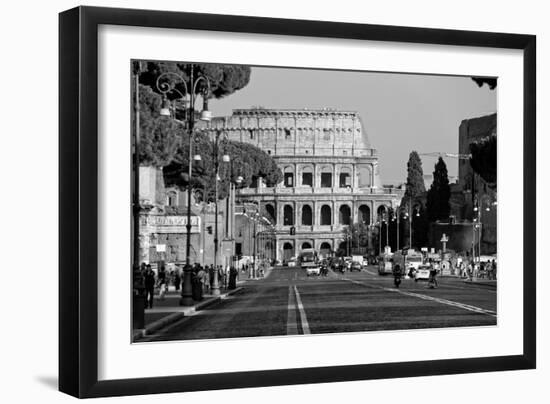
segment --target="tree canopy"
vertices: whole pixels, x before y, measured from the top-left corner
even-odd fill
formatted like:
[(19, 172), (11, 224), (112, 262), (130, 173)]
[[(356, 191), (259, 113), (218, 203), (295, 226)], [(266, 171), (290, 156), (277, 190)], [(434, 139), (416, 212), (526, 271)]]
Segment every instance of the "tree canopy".
[(450, 206), (449, 202), (450, 198), (450, 188), (447, 168), (445, 163), (440, 156), (435, 166), (435, 169), (433, 173), (433, 181), (427, 195), (427, 213), (429, 221), (433, 222), (437, 220), (449, 219), (450, 210)]
[(470, 163), (474, 171), (480, 175), (492, 188), (496, 187), (497, 173), (497, 137), (495, 132), (493, 134), (479, 141), (471, 143), (470, 146), (471, 156)]
[(140, 132), (139, 157), (142, 165), (161, 167), (170, 163), (174, 156), (180, 141), (180, 135), (183, 129), (181, 124), (167, 117), (159, 115), (162, 101), (160, 96), (152, 91), (150, 87), (139, 85)]
[[(150, 87), (156, 92), (160, 92), (157, 86), (157, 80), (160, 75), (167, 72), (175, 73), (180, 76), (187, 82), (189, 81), (191, 68), (193, 66), (194, 79), (200, 76), (204, 76), (209, 79), (211, 88), (209, 96), (215, 98), (222, 98), (233, 93), (247, 85), (250, 79), (251, 70), (249, 66), (218, 64), (194, 64), (170, 62), (147, 62), (144, 70), (140, 76), (140, 83)], [(175, 75), (167, 77), (166, 83), (172, 86), (182, 94), (186, 94), (186, 88)], [(205, 89), (205, 83), (201, 80), (198, 84), (196, 90), (197, 94), (202, 94)], [(180, 96), (176, 91), (167, 94), (169, 99), (174, 99)], [(188, 82), (188, 91), (192, 91)]]
[(422, 162), (419, 155), (416, 151), (412, 151), (409, 156), (409, 159), (407, 163), (407, 178), (405, 196), (406, 201), (411, 198), (414, 199), (419, 197), (423, 195), (426, 191), (424, 181), (424, 177), (422, 165)]
[[(216, 159), (218, 159), (219, 169), (218, 198), (222, 199), (227, 196), (230, 182), (236, 183), (237, 177), (242, 176), (243, 180), (238, 187), (249, 187), (261, 177), (267, 186), (274, 186), (282, 181), (282, 173), (272, 157), (257, 147), (246, 143), (220, 140), (216, 157), (215, 143), (203, 134), (195, 135), (193, 155), (201, 155), (201, 160), (192, 164), (192, 187), (198, 191), (199, 200), (214, 200), (215, 190), (215, 169)], [(184, 138), (177, 150), (172, 163), (163, 169), (166, 186), (175, 186), (182, 189), (188, 186), (188, 136), (184, 135)], [(223, 162), (221, 157), (225, 154), (229, 155), (230, 162)]]

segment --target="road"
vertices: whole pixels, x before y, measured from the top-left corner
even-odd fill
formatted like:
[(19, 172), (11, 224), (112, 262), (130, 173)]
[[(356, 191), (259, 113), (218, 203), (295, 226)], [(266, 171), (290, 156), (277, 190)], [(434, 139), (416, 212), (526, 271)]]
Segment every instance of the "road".
[(394, 288), (392, 276), (379, 276), (373, 266), (359, 272), (331, 273), (326, 277), (307, 277), (305, 270), (298, 268), (276, 267), (265, 279), (248, 281), (243, 286), (243, 290), (214, 306), (199, 312), (147, 337), (142, 341), (155, 341), (224, 338), (365, 331), (496, 325), (496, 288), (492, 287), (465, 283), (455, 278), (440, 278), (438, 289), (428, 289), (426, 282), (404, 279), (399, 289)]

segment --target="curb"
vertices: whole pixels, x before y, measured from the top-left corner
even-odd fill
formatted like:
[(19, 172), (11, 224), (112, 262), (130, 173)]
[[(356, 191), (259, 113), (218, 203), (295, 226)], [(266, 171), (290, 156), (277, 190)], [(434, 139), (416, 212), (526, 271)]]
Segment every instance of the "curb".
[(237, 288), (215, 297), (210, 298), (195, 305), (170, 314), (150, 324), (143, 329), (135, 330), (133, 333), (133, 341), (135, 342), (144, 337), (170, 325), (191, 314), (216, 304), (223, 300), (229, 296), (242, 291), (243, 287), (237, 287)]
[(496, 287), (497, 285), (497, 281), (477, 280), (471, 280), (465, 279), (463, 282), (467, 284), (472, 284), (491, 287)]

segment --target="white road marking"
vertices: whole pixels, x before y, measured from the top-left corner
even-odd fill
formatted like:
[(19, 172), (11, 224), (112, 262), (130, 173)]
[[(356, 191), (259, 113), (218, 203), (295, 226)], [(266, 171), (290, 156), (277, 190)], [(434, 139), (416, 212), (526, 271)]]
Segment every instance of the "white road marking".
[(369, 274), (374, 275), (378, 275), (378, 273), (375, 273), (366, 269), (363, 269), (363, 271)]
[(296, 314), (295, 295), (292, 286), (289, 286), (288, 306), (287, 323), (287, 335), (294, 335), (298, 334), (298, 328), (296, 320)]
[(304, 334), (311, 334), (308, 323), (304, 308), (301, 300), (300, 295), (296, 286), (294, 286), (294, 292), (295, 290), (297, 304), (299, 311), (303, 333)]
[(397, 293), (408, 296), (414, 297), (447, 305), (478, 313), (485, 314), (496, 318), (497, 316), (495, 311), (488, 310), (474, 306), (445, 299), (422, 294), (403, 291), (398, 289), (388, 288), (372, 285), (367, 285), (361, 282), (353, 280), (348, 280), (351, 282), (359, 285), (366, 286), (390, 292)]

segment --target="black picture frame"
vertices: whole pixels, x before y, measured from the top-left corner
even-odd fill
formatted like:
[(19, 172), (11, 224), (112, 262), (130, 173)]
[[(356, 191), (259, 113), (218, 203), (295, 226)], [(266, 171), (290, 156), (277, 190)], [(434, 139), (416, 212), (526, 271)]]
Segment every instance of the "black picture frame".
[[(61, 13), (59, 19), (59, 185), (59, 389), (68, 394), (82, 398), (299, 384), (511, 370), (536, 368), (536, 209), (536, 36), (525, 35), (343, 23), (159, 11), (79, 7)], [(185, 29), (379, 41), (514, 49), (523, 50), (524, 71), (523, 84), (523, 227), (523, 353), (519, 355), (475, 358), (308, 368), (304, 369), (274, 370), (98, 381), (98, 129), (98, 28), (100, 24), (162, 28)]]

